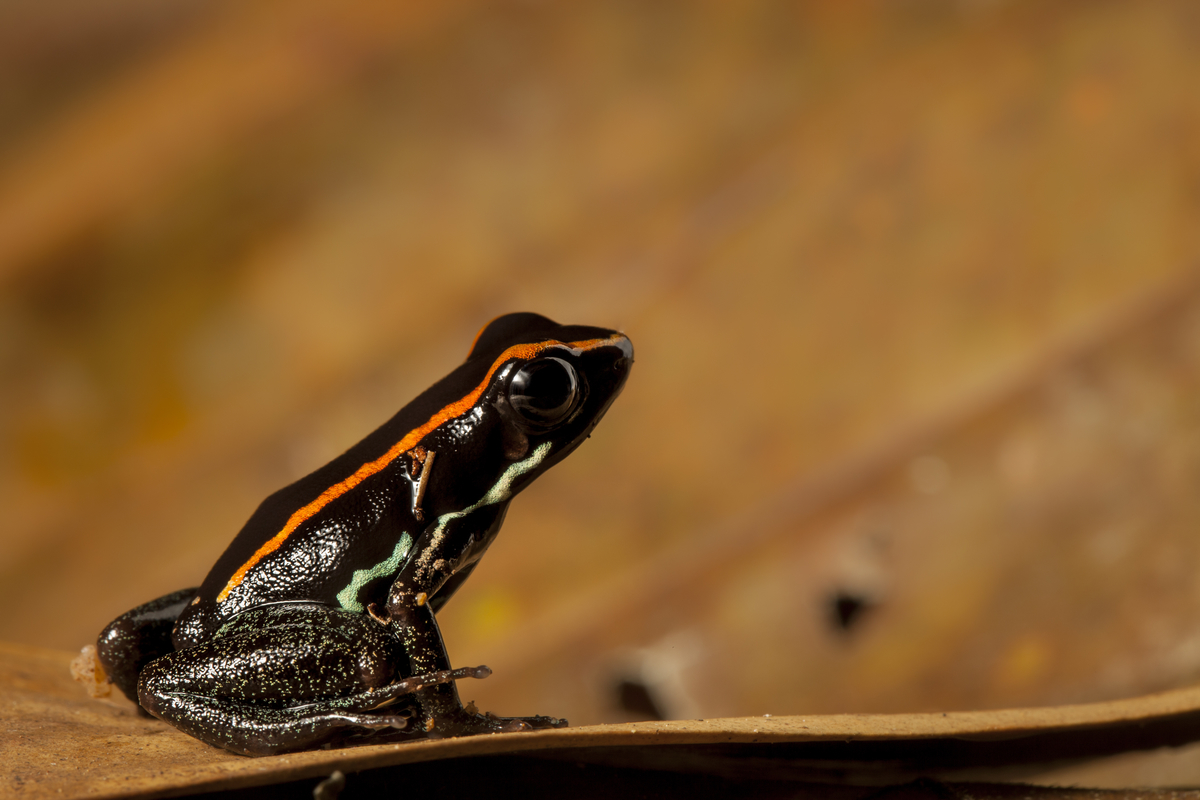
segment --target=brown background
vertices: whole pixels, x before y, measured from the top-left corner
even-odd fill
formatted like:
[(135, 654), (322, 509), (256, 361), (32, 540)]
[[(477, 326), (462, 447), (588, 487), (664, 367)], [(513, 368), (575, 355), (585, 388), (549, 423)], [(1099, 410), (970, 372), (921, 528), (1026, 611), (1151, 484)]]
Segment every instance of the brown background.
[[(440, 619), (456, 664), (489, 663), (496, 675), (463, 691), (497, 713), (559, 713), (580, 724), (646, 716), (618, 687), (641, 685), (666, 717), (1002, 707), (1104, 699), (1190, 683), (1200, 674), (1200, 502), (1200, 284), (1193, 275), (1200, 234), (1200, 13), (1190, 2), (611, 3), (201, 2), (21, 0), (0, 7), (0, 640), (66, 649), (86, 644), (111, 617), (148, 598), (198, 582), (261, 498), (342, 451), (460, 360), (481, 323), (511, 309), (625, 329), (638, 349), (629, 388), (589, 443), (515, 502), (499, 542)], [(833, 610), (837, 598), (865, 609), (841, 627)]]

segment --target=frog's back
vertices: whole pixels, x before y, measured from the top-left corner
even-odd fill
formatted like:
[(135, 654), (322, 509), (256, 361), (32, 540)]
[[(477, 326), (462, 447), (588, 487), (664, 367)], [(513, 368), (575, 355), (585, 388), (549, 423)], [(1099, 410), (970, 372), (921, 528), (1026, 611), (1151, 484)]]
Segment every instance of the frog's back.
[[(423, 523), (412, 515), (415, 464), (407, 449), (394, 452), (438, 410), (460, 397), (457, 386), (477, 372), (477, 365), (464, 364), (396, 413), (393, 417), (337, 458), (264, 499), (207, 575), (198, 595), (200, 604), (230, 601), (222, 618), (264, 602), (299, 600), (339, 605), (338, 593), (347, 586), (361, 566), (393, 561), (392, 572), (404, 564), (396, 552), (402, 536), (416, 537)], [(245, 584), (241, 599), (229, 596)]]
[[(418, 505), (420, 477), (428, 456), (422, 443), (453, 441), (455, 447), (486, 454), (495, 449), (483, 422), (482, 396), (503, 361), (537, 351), (541, 342), (584, 342), (612, 336), (612, 330), (582, 326), (562, 326), (536, 314), (511, 314), (496, 319), (480, 331), (465, 362), (401, 409), (397, 414), (336, 459), (266, 498), (210, 571), (194, 603), (181, 617), (175, 636), (180, 644), (193, 643), (213, 632), (222, 620), (260, 604), (290, 601), (315, 601), (360, 612), (374, 589), (403, 567), (424, 524)], [(470, 484), (470, 475), (455, 478), (453, 483)], [(493, 509), (502, 519), (504, 502)]]

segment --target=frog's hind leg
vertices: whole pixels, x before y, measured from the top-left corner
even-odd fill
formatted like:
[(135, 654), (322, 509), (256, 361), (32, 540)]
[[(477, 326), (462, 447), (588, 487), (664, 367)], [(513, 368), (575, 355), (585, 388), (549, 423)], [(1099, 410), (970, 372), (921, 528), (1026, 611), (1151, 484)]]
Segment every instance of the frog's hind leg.
[(403, 647), (387, 628), (368, 617), (314, 604), (298, 604), (264, 607), (237, 616), (209, 641), (188, 649), (172, 652), (145, 667), (139, 685), (139, 701), (149, 712), (185, 732), (212, 744), (246, 755), (264, 755), (311, 748), (335, 741), (380, 733), (425, 735), (425, 730), (414, 725), (415, 703), (411, 693), (459, 678), (486, 676), (486, 668), (465, 669), (401, 679), (400, 668), (408, 666)]
[(320, 709), (323, 704), (291, 708), (279, 708), (183, 692), (165, 692), (149, 699), (154, 714), (183, 732), (216, 746), (244, 755), (261, 756), (314, 748), (332, 741), (371, 731), (403, 731), (411, 726), (412, 710), (400, 709), (394, 713), (359, 713)]
[(102, 630), (97, 641), (97, 656), (107, 676), (131, 701), (138, 703), (137, 686), (139, 673), (149, 663), (173, 650), (172, 632), (176, 619), (197, 594), (199, 588), (189, 588), (166, 595), (137, 607), (119, 617)]
[(244, 755), (271, 755), (317, 747), (330, 742), (387, 733), (425, 737), (426, 731), (420, 725), (421, 713), (412, 692), (437, 684), (465, 677), (482, 677), (481, 668), (466, 668), (403, 680), (383, 689), (291, 707), (281, 708), (179, 691), (156, 691), (153, 676), (145, 684), (148, 697), (142, 701), (149, 703), (154, 714), (186, 733), (207, 742)]

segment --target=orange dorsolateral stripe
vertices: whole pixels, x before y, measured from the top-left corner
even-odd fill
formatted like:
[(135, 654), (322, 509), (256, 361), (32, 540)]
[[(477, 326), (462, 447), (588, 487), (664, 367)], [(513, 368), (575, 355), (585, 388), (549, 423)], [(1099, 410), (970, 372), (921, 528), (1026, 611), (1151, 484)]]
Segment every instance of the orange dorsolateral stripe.
[[(266, 556), (278, 549), (289, 536), (304, 522), (316, 514), (325, 506), (386, 467), (400, 455), (414, 447), (429, 433), (447, 421), (466, 413), (478, 400), (501, 365), (513, 358), (532, 358), (545, 349), (562, 345), (554, 340), (535, 344), (520, 344), (507, 348), (494, 363), (481, 383), (465, 396), (441, 409), (422, 425), (410, 431), (382, 456), (359, 467), (352, 475), (328, 488), (314, 500), (294, 512), (281, 530), (259, 548), (231, 577), (216, 599), (218, 603), (224, 601), (231, 591), (241, 583), (248, 571)], [(568, 346), (579, 351), (592, 349), (617, 340), (619, 335), (607, 338), (572, 342)]]

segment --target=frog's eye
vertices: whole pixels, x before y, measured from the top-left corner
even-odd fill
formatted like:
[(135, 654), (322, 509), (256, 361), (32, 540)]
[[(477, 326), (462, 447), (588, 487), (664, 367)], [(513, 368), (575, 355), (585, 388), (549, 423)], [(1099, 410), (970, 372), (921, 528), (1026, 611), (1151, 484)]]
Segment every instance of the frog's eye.
[(552, 357), (546, 357), (534, 361), (521, 368), (514, 376), (509, 385), (508, 396), (511, 407), (525, 420), (538, 426), (553, 426), (567, 418), (575, 408), (580, 393), (577, 375), (574, 368), (564, 360)]

